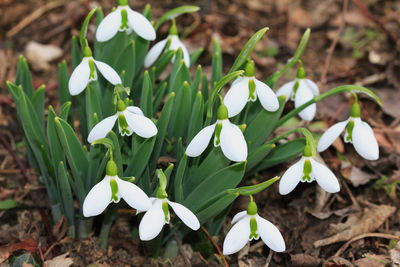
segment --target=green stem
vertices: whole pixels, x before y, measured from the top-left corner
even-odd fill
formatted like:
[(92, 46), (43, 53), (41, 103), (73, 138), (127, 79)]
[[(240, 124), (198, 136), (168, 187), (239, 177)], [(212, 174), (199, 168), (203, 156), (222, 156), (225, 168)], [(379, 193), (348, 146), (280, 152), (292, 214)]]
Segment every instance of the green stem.
[(343, 85), (334, 88), (325, 93), (315, 97), (302, 105), (291, 111), (281, 118), (278, 122), (275, 127), (275, 129), (281, 126), (290, 119), (298, 114), (303, 110), (312, 104), (316, 103), (325, 99), (333, 95), (345, 92), (357, 93), (358, 92), (364, 93), (368, 95), (375, 100), (378, 104), (382, 106), (382, 103), (379, 97), (374, 93), (370, 90), (366, 88), (361, 86), (351, 85)]
[[(306, 128), (295, 128), (297, 129), (293, 129), (281, 135), (276, 137), (268, 142), (267, 144), (272, 144), (276, 143), (281, 140), (286, 138), (290, 135), (294, 133), (300, 133), (304, 135), (307, 140), (307, 136), (305, 135), (304, 134), (304, 131), (308, 131), (309, 132)], [(308, 141), (307, 142), (308, 144)]]
[(116, 217), (117, 205), (112, 205), (107, 211), (104, 218), (102, 226), (100, 232), (99, 237), (102, 250), (107, 248), (109, 234), (111, 229), (111, 227)]

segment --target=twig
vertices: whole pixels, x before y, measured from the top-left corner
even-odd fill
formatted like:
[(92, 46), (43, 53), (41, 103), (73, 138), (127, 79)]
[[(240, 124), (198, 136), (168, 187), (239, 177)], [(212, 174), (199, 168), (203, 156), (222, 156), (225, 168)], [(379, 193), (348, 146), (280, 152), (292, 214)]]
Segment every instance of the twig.
[(202, 226), (201, 225), (201, 229), (206, 236), (209, 241), (210, 241), (217, 251), (217, 252), (219, 256), (223, 262), (225, 267), (229, 267), (229, 265), (226, 260), (226, 259), (217, 243), (214, 241), (212, 237), (206, 229)]
[(338, 257), (345, 251), (350, 244), (358, 240), (368, 237), (376, 237), (388, 239), (393, 239), (400, 240), (400, 236), (393, 235), (389, 234), (379, 233), (365, 233), (367, 234), (362, 234), (353, 238), (345, 243), (335, 254), (333, 257), (330, 258)]
[(17, 34), (18, 33), (33, 22), (39, 18), (48, 11), (61, 6), (65, 4), (64, 3), (60, 1), (54, 1), (46, 4), (42, 6), (37, 9), (32, 13), (26, 17), (10, 30), (8, 31), (6, 35), (7, 37), (11, 37)]
[(271, 261), (273, 254), (273, 250), (270, 249), (266, 262), (264, 266), (265, 267), (269, 267), (269, 265)]
[(326, 57), (324, 66), (323, 70), (321, 74), (320, 83), (320, 87), (321, 87), (326, 84), (328, 71), (330, 66), (332, 57), (338, 42), (343, 31), (345, 27), (346, 22), (345, 17), (345, 15), (347, 11), (349, 3), (349, 0), (343, 0), (342, 15), (342, 17), (340, 25), (337, 34), (333, 40), (329, 48), (328, 49), (328, 53)]
[(359, 203), (352, 193), (346, 182), (347, 181), (345, 181), (341, 179), (342, 180), (342, 184), (345, 189), (347, 192), (351, 200), (357, 209), (357, 210), (361, 210), (361, 207)]

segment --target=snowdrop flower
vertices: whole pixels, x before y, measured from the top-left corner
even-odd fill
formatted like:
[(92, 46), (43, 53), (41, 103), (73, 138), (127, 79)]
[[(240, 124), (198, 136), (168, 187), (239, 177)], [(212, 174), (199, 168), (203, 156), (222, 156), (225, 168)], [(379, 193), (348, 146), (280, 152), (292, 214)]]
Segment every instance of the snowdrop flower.
[(316, 180), (319, 185), (326, 191), (330, 193), (335, 193), (340, 191), (340, 186), (338, 181), (335, 175), (329, 168), (315, 160), (312, 155), (311, 149), (309, 145), (306, 145), (303, 153), (303, 157), (299, 161), (294, 164), (285, 172), (280, 180), (279, 187), (279, 191), (281, 195), (286, 195), (290, 193), (297, 186), (299, 182), (306, 182), (310, 183)]
[(360, 115), (360, 107), (358, 103), (354, 103), (352, 107), (351, 112), (350, 118), (345, 121), (340, 122), (335, 124), (325, 131), (319, 141), (317, 148), (319, 152), (326, 150), (339, 136), (345, 130), (344, 141), (347, 143), (352, 143), (355, 149), (359, 155), (368, 160), (377, 160), (379, 157), (379, 148), (378, 143), (375, 137), (372, 129), (369, 124), (361, 120)]
[(98, 69), (105, 79), (114, 85), (121, 84), (123, 83), (120, 77), (114, 69), (105, 63), (96, 60), (92, 57), (92, 53), (89, 47), (87, 45), (84, 49), (84, 57), (79, 65), (75, 69), (72, 74), (69, 81), (69, 91), (71, 95), (77, 95), (81, 93), (87, 86), (91, 81), (97, 80), (97, 73), (96, 68)]
[[(144, 66), (147, 68), (154, 64), (156, 61), (160, 56), (164, 50), (165, 48), (172, 51), (178, 50), (180, 48), (182, 49), (184, 61), (187, 67), (190, 67), (190, 56), (188, 51), (186, 47), (179, 38), (178, 35), (177, 26), (176, 28), (175, 20), (173, 20), (173, 23), (170, 29), (169, 34), (167, 38), (155, 44), (149, 51), (145, 58)], [(173, 63), (175, 59), (175, 55), (172, 59)], [(169, 44), (168, 48), (167, 44)]]
[(139, 210), (148, 210), (151, 206), (151, 202), (147, 195), (137, 186), (130, 182), (123, 180), (117, 176), (117, 167), (114, 161), (110, 160), (107, 164), (106, 169), (106, 175), (104, 179), (93, 187), (85, 198), (83, 205), (83, 215), (86, 217), (97, 216), (103, 212), (111, 202), (118, 203), (122, 197), (132, 208)]
[[(300, 67), (297, 74), (297, 79), (293, 81), (287, 83), (278, 89), (276, 95), (279, 96), (283, 95), (286, 96), (286, 101), (290, 99), (295, 102), (295, 108), (299, 107), (310, 100), (319, 95), (319, 88), (312, 80), (305, 78), (306, 75), (303, 67)], [(303, 120), (310, 121), (314, 119), (316, 112), (316, 104), (314, 103), (309, 106), (300, 112), (299, 115)]]
[(282, 252), (286, 250), (285, 242), (278, 228), (267, 220), (259, 216), (257, 212), (257, 206), (255, 202), (251, 201), (248, 206), (247, 211), (243, 211), (236, 214), (232, 220), (233, 227), (231, 228), (226, 237), (223, 244), (223, 254), (226, 255), (234, 254), (240, 250), (251, 240), (257, 240), (261, 237), (262, 241), (272, 250), (278, 252)]
[(141, 14), (131, 9), (128, 5), (128, 0), (118, 0), (118, 7), (103, 19), (99, 25), (97, 29), (96, 36), (97, 41), (101, 42), (105, 42), (111, 39), (120, 31), (129, 33), (133, 31), (137, 33), (142, 38), (150, 41), (155, 40), (156, 36), (155, 30), (149, 20)]
[(264, 109), (271, 112), (278, 110), (279, 106), (279, 102), (277, 97), (271, 88), (267, 85), (254, 77), (255, 72), (254, 65), (254, 61), (250, 61), (246, 64), (245, 71), (245, 75), (237, 79), (233, 82), (232, 86), (225, 96), (224, 100), (224, 104), (228, 107), (229, 117), (235, 116), (241, 112), (245, 106), (248, 101), (256, 101), (258, 96), (260, 102)]
[(189, 144), (186, 150), (186, 154), (190, 157), (197, 157), (206, 149), (213, 135), (214, 135), (214, 146), (216, 147), (221, 146), (222, 151), (225, 156), (232, 161), (239, 162), (247, 160), (248, 151), (246, 142), (243, 134), (241, 130), (238, 126), (231, 123), (228, 118), (228, 111), (226, 105), (222, 105), (218, 108), (217, 117), (217, 122), (202, 129), (192, 140)]
[(112, 129), (118, 119), (118, 125), (119, 131), (122, 136), (126, 135), (129, 136), (134, 132), (138, 135), (144, 138), (149, 138), (156, 135), (158, 131), (156, 126), (149, 118), (145, 117), (141, 109), (135, 106), (130, 106), (126, 107), (125, 103), (121, 100), (118, 100), (117, 109), (117, 113), (111, 116), (104, 119), (94, 126), (90, 132), (88, 138), (88, 142), (91, 143), (95, 141), (106, 137)]
[(196, 216), (187, 208), (181, 204), (168, 200), (165, 191), (161, 195), (157, 192), (157, 198), (151, 198), (152, 202), (151, 208), (147, 210), (142, 219), (139, 225), (139, 235), (141, 240), (146, 241), (151, 240), (158, 236), (162, 229), (165, 224), (169, 224), (170, 218), (169, 205), (175, 213), (185, 225), (192, 229), (192, 230), (197, 231), (200, 227), (200, 223)]

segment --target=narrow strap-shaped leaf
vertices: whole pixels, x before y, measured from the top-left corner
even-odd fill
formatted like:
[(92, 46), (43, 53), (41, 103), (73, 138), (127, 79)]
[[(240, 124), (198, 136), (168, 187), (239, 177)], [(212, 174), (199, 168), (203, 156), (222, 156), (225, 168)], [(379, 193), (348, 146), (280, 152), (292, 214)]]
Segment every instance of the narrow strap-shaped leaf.
[(221, 79), (223, 70), (223, 65), (222, 52), (220, 43), (218, 39), (214, 38), (212, 44), (212, 75), (211, 82), (212, 86), (213, 84)]
[(232, 66), (229, 72), (230, 73), (231, 73), (240, 69), (241, 69), (244, 64), (249, 58), (252, 52), (256, 45), (261, 39), (264, 35), (269, 29), (268, 27), (265, 27), (254, 34), (245, 45), (239, 54)]
[(71, 40), (71, 54), (72, 68), (74, 69), (79, 65), (82, 60), (82, 54), (80, 49), (79, 46), (78, 40), (76, 36), (73, 36)]
[(246, 162), (239, 162), (241, 163), (236, 163), (219, 171), (212, 175), (206, 178), (195, 188), (189, 193), (187, 197), (184, 201), (184, 205), (193, 211), (196, 212), (211, 198), (216, 195), (229, 189), (235, 188), (241, 181), (244, 176), (246, 166)]
[(164, 14), (158, 21), (155, 26), (155, 29), (157, 29), (165, 22), (176, 17), (186, 13), (190, 13), (197, 12), (200, 8), (196, 6), (192, 6), (186, 5), (185, 6), (181, 6), (171, 10), (165, 13)]
[(216, 216), (234, 202), (239, 195), (240, 194), (232, 194), (226, 193), (220, 198), (214, 201), (209, 205), (206, 205), (196, 213), (196, 215), (200, 222), (202, 224), (208, 221), (215, 216)]
[(150, 137), (152, 138), (145, 139), (145, 141), (137, 148), (135, 153), (132, 159), (129, 160), (127, 169), (125, 170), (124, 175), (125, 176), (130, 176), (141, 177), (141, 176), (147, 165), (154, 147), (155, 141), (156, 141), (156, 137)]
[(183, 59), (182, 58), (179, 62), (178, 55), (182, 53), (182, 49), (179, 49), (176, 55), (175, 61), (172, 72), (171, 73), (169, 81), (169, 92), (176, 92), (185, 81), (189, 83), (191, 82), (191, 76), (189, 70), (186, 65)]
[(251, 153), (249, 154), (248, 159), (247, 172), (253, 168), (265, 158), (276, 146), (275, 144), (264, 144), (260, 146)]
[(57, 179), (59, 187), (59, 191), (61, 195), (63, 208), (68, 224), (68, 236), (75, 238), (75, 217), (74, 202), (72, 193), (71, 188), (68, 177), (68, 174), (65, 168), (64, 162), (60, 161), (58, 165), (58, 179)]
[(49, 106), (48, 110), (47, 129), (47, 138), (49, 143), (50, 157), (53, 163), (54, 169), (57, 170), (58, 168), (58, 164), (63, 161), (65, 161), (64, 151), (63, 150), (57, 134), (57, 131), (54, 120), (57, 116), (52, 106)]
[(175, 201), (179, 202), (179, 203), (183, 201), (184, 197), (183, 192), (183, 186), (186, 169), (187, 163), (187, 157), (185, 154), (180, 160), (178, 166), (178, 168), (176, 174), (174, 178), (174, 191)]
[(16, 85), (21, 85), (24, 90), (26, 94), (30, 97), (33, 95), (34, 91), (31, 74), (29, 66), (25, 57), (21, 55), (18, 59), (17, 71), (16, 76)]
[(192, 107), (192, 103), (187, 99), (191, 100), (191, 91), (189, 83), (185, 81), (181, 86), (181, 87), (176, 93), (176, 99), (174, 103), (174, 107), (173, 112), (174, 116), (171, 119), (169, 130), (171, 135), (175, 137), (184, 137), (187, 133), (187, 127), (189, 123), (189, 120)]
[(153, 108), (153, 98), (152, 100), (153, 94), (153, 87), (152, 82), (150, 78), (148, 70), (144, 72), (143, 84), (142, 89), (140, 106), (145, 116), (150, 117), (152, 117), (154, 109)]
[(194, 136), (203, 128), (204, 112), (204, 102), (203, 97), (201, 91), (197, 91), (191, 114), (189, 121), (188, 131), (187, 138), (188, 141), (193, 139)]
[(158, 86), (159, 87), (155, 89), (154, 101), (153, 102), (154, 111), (156, 111), (160, 109), (161, 103), (164, 97), (168, 87), (168, 83), (167, 82), (163, 82), (162, 84)]
[(173, 50), (167, 50), (169, 51), (165, 51), (155, 63), (152, 69), (153, 70), (154, 68), (154, 77), (155, 79), (159, 79), (159, 78), (163, 71), (164, 71), (171, 61), (175, 54), (175, 51)]
[(202, 48), (200, 48), (196, 50), (190, 55), (190, 66), (191, 66), (195, 65), (200, 57), (204, 51), (204, 49)]
[(281, 145), (277, 146), (272, 152), (267, 155), (263, 161), (261, 161), (259, 165), (257, 165), (254, 171), (260, 171), (282, 163), (299, 155), (304, 149), (306, 143), (305, 138), (299, 138), (294, 140), (293, 140)]
[(64, 120), (67, 120), (72, 103), (68, 101), (69, 102), (65, 102), (61, 107), (60, 113), (59, 117)]
[(89, 83), (84, 93), (85, 93), (85, 97), (86, 105), (85, 104), (86, 112), (87, 125), (88, 133), (103, 117), (102, 112), (102, 108), (101, 103), (102, 103), (100, 94), (99, 83), (96, 81), (92, 81), (94, 82)]
[(125, 74), (123, 78), (123, 85), (129, 87), (132, 85), (135, 74), (135, 70), (136, 68), (135, 64), (136, 52), (135, 47), (136, 49), (135, 41), (133, 40), (129, 42), (129, 43), (120, 55), (118, 60), (117, 60), (115, 65), (115, 69), (118, 73), (122, 73), (122, 71), (125, 71)]
[(119, 177), (123, 177), (123, 159), (121, 153), (121, 149), (120, 144), (118, 140), (118, 136), (112, 131), (110, 131), (108, 135), (108, 137), (112, 140), (113, 144), (113, 151), (114, 161), (116, 162), (118, 169), (118, 175)]
[(46, 86), (42, 85), (34, 92), (31, 98), (32, 104), (36, 111), (38, 120), (39, 120), (38, 123), (40, 125), (44, 128), (45, 125), (44, 116), (45, 118), (44, 113), (45, 106), (44, 108), (45, 102), (45, 87)]

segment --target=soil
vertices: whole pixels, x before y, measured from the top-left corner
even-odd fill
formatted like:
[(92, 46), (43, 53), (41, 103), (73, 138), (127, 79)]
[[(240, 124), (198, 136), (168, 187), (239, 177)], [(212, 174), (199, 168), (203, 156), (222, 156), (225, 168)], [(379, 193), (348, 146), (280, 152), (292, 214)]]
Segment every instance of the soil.
[[(191, 51), (201, 47), (207, 48), (199, 61), (206, 70), (210, 68), (212, 37), (220, 38), (225, 66), (228, 69), (246, 41), (257, 30), (267, 25), (271, 29), (257, 46), (254, 55), (258, 77), (266, 77), (281, 67), (292, 55), (305, 28), (311, 28), (312, 36), (308, 47), (302, 58), (309, 77), (319, 83), (321, 93), (341, 84), (359, 84), (373, 89), (385, 102), (382, 108), (366, 97), (362, 99), (362, 116), (373, 127), (380, 146), (380, 158), (376, 161), (365, 161), (356, 154), (353, 148), (338, 141), (323, 154), (326, 164), (338, 175), (342, 188), (340, 193), (333, 195), (322, 192), (315, 184), (303, 184), (288, 196), (280, 196), (277, 185), (255, 196), (260, 208), (259, 214), (277, 225), (284, 235), (287, 247), (286, 253), (273, 253), (261, 242), (253, 242), (239, 253), (225, 258), (233, 266), (355, 266), (359, 267), (380, 266), (400, 266), (400, 245), (395, 246), (400, 237), (399, 187), (400, 181), (400, 114), (398, 105), (400, 98), (400, 0), (343, 0), (278, 1), (270, 0), (173, 1), (137, 0), (131, 3), (132, 8), (141, 11), (146, 3), (152, 4), (155, 19), (164, 12), (182, 4), (199, 5), (201, 9), (200, 13), (181, 16), (177, 22), (186, 37), (185, 41)], [(7, 259), (22, 251), (48, 266), (141, 266), (194, 266), (221, 265), (222, 261), (210, 242), (211, 253), (206, 254), (190, 245), (191, 238), (178, 245), (179, 253), (175, 259), (151, 259), (142, 244), (132, 238), (134, 214), (121, 210), (111, 234), (107, 250), (102, 250), (95, 236), (79, 241), (67, 239), (65, 221), (52, 226), (45, 189), (34, 169), (28, 167), (22, 140), (22, 132), (18, 123), (12, 99), (5, 86), (7, 80), (14, 81), (18, 54), (29, 54), (28, 44), (35, 42), (52, 46), (55, 50), (52, 59), (44, 63), (40, 59), (30, 58), (35, 87), (46, 84), (47, 103), (54, 103), (57, 99), (57, 63), (64, 59), (70, 61), (70, 37), (79, 33), (79, 28), (85, 16), (92, 7), (100, 4), (107, 14), (115, 1), (64, 0), (56, 1), (34, 0), (0, 0), (0, 201), (12, 199), (21, 204), (16, 208), (0, 211), (0, 266), (9, 266)], [(322, 133), (326, 126), (347, 117), (349, 95), (340, 95), (318, 104), (318, 117), (309, 126), (315, 133)], [(219, 236), (214, 237), (217, 244), (222, 247), (223, 238), (229, 229), (232, 216), (246, 207), (247, 200), (243, 198), (236, 202)], [(249, 183), (282, 174), (291, 162), (252, 176)], [(292, 71), (281, 80), (280, 85), (295, 75)], [(160, 32), (167, 33), (167, 27), (161, 27)], [(89, 36), (93, 36), (93, 29), (89, 28)]]

